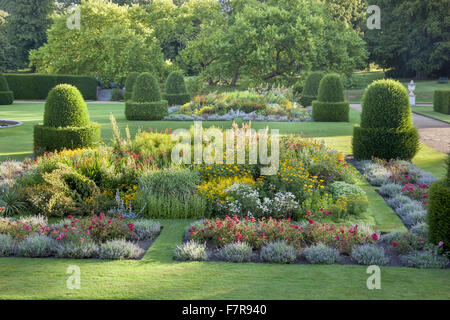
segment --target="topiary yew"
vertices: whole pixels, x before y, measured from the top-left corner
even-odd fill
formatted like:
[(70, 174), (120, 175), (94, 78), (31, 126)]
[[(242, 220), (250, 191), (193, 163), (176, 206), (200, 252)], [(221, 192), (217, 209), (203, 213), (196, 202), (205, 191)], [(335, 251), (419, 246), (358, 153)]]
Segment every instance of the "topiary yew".
[(174, 71), (168, 77), (166, 81), (166, 91), (164, 95), (164, 99), (168, 101), (169, 105), (181, 105), (186, 103), (190, 101), (190, 96), (187, 91), (183, 75), (180, 72)]
[(324, 72), (320, 71), (314, 71), (308, 75), (303, 92), (301, 97), (300, 102), (303, 106), (309, 106), (311, 105), (313, 101), (317, 99), (320, 82), (321, 80), (324, 76)]
[(428, 214), (427, 216), (429, 228), (429, 236), (431, 243), (438, 244), (442, 241), (446, 251), (450, 250), (450, 154), (447, 160), (447, 175), (443, 180), (433, 183), (429, 191), (428, 204)]
[(14, 95), (12, 91), (10, 91), (8, 83), (6, 79), (3, 74), (0, 74), (0, 105), (8, 105), (12, 104), (14, 99)]
[(139, 74), (138, 72), (131, 72), (127, 77), (125, 84), (125, 97), (124, 95), (125, 100), (129, 100), (133, 98), (132, 97), (134, 85)]
[(34, 142), (36, 150), (45, 151), (50, 151), (61, 150), (65, 148), (70, 149), (83, 148), (92, 146), (100, 141), (100, 125), (95, 123), (90, 122), (89, 116), (86, 104), (81, 94), (77, 88), (71, 85), (66, 84), (62, 84), (56, 86), (49, 92), (45, 106), (44, 117), (44, 125), (35, 125), (34, 132)]
[(361, 119), (361, 125), (354, 128), (353, 141), (353, 154), (356, 159), (368, 159), (375, 157), (386, 159), (403, 159), (408, 160), (412, 159), (417, 152), (419, 147), (418, 133), (417, 128), (412, 126), (412, 116), (409, 101), (408, 92), (400, 82), (393, 80), (379, 80), (373, 82), (366, 91), (363, 97)]
[(349, 103), (344, 100), (344, 95), (343, 86), (341, 78), (338, 74), (329, 74), (324, 76), (320, 82), (318, 94), (318, 100), (312, 102), (312, 116), (315, 121), (330, 122), (349, 122)]
[(133, 90), (132, 100), (126, 101), (125, 108), (125, 115), (128, 120), (160, 120), (168, 114), (168, 102), (165, 100), (161, 100), (161, 94), (159, 84), (156, 78), (151, 73), (143, 73), (137, 77)]

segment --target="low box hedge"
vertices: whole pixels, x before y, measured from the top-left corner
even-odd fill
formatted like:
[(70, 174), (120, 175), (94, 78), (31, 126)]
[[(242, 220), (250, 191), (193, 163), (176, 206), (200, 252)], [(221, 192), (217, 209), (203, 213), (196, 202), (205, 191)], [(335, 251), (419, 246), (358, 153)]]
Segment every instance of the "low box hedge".
[(168, 101), (168, 105), (172, 106), (175, 105), (183, 105), (190, 101), (191, 99), (190, 95), (186, 93), (187, 94), (173, 94), (163, 93), (162, 95), (164, 100), (166, 100)]
[(65, 148), (74, 149), (80, 148), (93, 147), (101, 141), (100, 136), (100, 132), (101, 126), (97, 123), (91, 123), (87, 126), (83, 127), (63, 127), (65, 128), (45, 127), (42, 125), (35, 125), (34, 130), (34, 148), (44, 151), (52, 152), (56, 150), (61, 150)]
[(98, 82), (95, 78), (86, 76), (60, 75), (34, 74), (5, 74), (5, 77), (9, 85), (11, 91), (13, 91), (15, 99), (26, 99), (45, 100), (50, 90), (59, 84), (70, 84), (78, 88), (78, 89), (82, 94), (84, 99), (89, 100), (97, 100), (97, 90)]
[(312, 102), (312, 116), (315, 122), (349, 122), (349, 101), (337, 102), (325, 102), (316, 100)]
[(12, 91), (2, 91), (4, 92), (0, 92), (0, 105), (9, 105), (13, 103), (14, 99), (14, 95)]
[(168, 100), (160, 100), (162, 101), (150, 102), (141, 102), (127, 101), (125, 105), (125, 115), (127, 120), (139, 120), (146, 121), (157, 120), (161, 120), (168, 115)]
[(433, 103), (433, 107), (435, 112), (439, 112), (445, 114), (450, 114), (450, 89), (438, 89), (434, 91)]
[(411, 127), (407, 130), (399, 131), (395, 129), (383, 128), (363, 128), (359, 126), (355, 126), (354, 129), (352, 145), (353, 145), (353, 154), (357, 160), (366, 159), (373, 157), (384, 159), (404, 159), (409, 160), (416, 154), (419, 148), (419, 135), (416, 127)]
[(450, 186), (445, 180), (441, 180), (432, 184), (429, 192), (428, 201), (428, 216), (427, 214), (429, 229), (429, 236), (431, 241), (436, 244), (442, 241), (446, 250), (450, 250), (450, 212), (449, 214), (450, 206)]

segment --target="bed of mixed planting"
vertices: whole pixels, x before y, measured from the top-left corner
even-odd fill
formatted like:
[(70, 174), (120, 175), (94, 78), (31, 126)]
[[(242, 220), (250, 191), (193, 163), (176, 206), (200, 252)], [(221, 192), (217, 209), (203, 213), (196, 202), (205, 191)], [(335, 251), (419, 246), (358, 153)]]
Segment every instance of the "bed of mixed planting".
[(170, 115), (164, 118), (164, 120), (177, 120), (184, 121), (189, 120), (232, 121), (237, 118), (241, 118), (245, 121), (273, 121), (288, 122), (311, 121), (311, 117), (307, 109), (297, 104), (292, 102), (293, 99), (289, 93), (278, 90), (272, 90), (262, 94), (247, 91), (220, 93), (222, 94), (212, 93), (194, 97), (192, 101), (180, 106), (170, 108)]
[[(179, 141), (173, 141), (171, 131), (157, 132), (140, 131), (133, 139), (128, 133), (123, 139), (112, 117), (114, 137), (112, 145), (42, 154), (33, 159), (3, 162), (0, 166), (0, 207), (2, 219), (0, 228), (2, 255), (71, 257), (76, 258), (139, 258), (160, 231), (159, 224), (149, 219), (203, 219), (189, 227), (185, 242), (175, 250), (175, 258), (181, 260), (221, 260), (237, 262), (248, 261), (282, 263), (304, 262), (315, 263), (346, 263), (403, 265), (421, 267), (445, 267), (449, 264), (441, 246), (430, 246), (424, 234), (426, 227), (415, 222), (411, 232), (399, 232), (383, 235), (373, 226), (362, 223), (368, 204), (367, 193), (357, 184), (359, 172), (338, 152), (327, 148), (323, 143), (296, 135), (280, 137), (280, 165), (276, 175), (266, 176), (261, 174), (262, 164), (173, 165), (171, 155), (172, 149)], [(417, 205), (425, 199), (424, 194), (419, 197), (407, 181), (401, 181), (401, 192), (415, 199), (412, 203)], [(395, 180), (396, 165), (384, 163), (378, 165), (391, 170), (387, 178)], [(425, 188), (427, 176), (416, 174), (421, 188)], [(241, 129), (235, 124), (233, 130), (249, 129), (248, 124)], [(53, 224), (48, 223), (47, 218), (56, 220)], [(246, 149), (248, 156), (249, 142), (247, 138)]]

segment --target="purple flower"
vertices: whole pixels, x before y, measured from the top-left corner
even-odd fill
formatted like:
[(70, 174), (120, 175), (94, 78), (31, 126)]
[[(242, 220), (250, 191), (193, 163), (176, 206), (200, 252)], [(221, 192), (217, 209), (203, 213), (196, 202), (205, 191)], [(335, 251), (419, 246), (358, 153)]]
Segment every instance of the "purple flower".
[(440, 241), (438, 245), (440, 247), (444, 245), (444, 242), (442, 241)]

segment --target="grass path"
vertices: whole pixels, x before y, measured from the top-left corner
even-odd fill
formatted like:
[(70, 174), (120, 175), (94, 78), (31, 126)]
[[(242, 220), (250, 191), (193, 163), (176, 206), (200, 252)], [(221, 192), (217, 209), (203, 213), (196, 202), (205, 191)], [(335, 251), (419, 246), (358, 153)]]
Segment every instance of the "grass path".
[[(7, 299), (207, 299), (250, 299), (255, 300), (274, 299), (278, 300), (295, 299), (450, 299), (450, 270), (424, 270), (390, 267), (381, 267), (381, 290), (368, 290), (366, 286), (367, 275), (365, 266), (352, 266), (280, 265), (247, 263), (243, 264), (208, 262), (173, 262), (172, 255), (174, 247), (180, 243), (186, 226), (191, 221), (163, 220), (163, 232), (141, 261), (111, 261), (52, 259), (0, 258), (0, 299)], [(66, 283), (68, 276), (65, 271), (69, 265), (78, 265), (81, 270), (81, 290), (67, 290)]]

